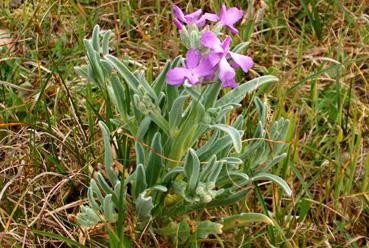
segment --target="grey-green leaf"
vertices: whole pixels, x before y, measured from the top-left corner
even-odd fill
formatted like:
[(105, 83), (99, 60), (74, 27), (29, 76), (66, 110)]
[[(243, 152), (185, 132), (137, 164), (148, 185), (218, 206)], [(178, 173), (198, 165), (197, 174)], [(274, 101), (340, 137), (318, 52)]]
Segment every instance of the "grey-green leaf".
[(243, 226), (257, 222), (262, 222), (267, 224), (274, 225), (274, 221), (265, 215), (260, 213), (240, 213), (242, 214), (235, 215), (228, 217), (222, 219), (223, 226), (223, 230), (226, 231), (233, 228)]
[(104, 159), (105, 169), (108, 177), (112, 185), (115, 185), (118, 179), (116, 173), (113, 168), (113, 160), (111, 147), (110, 140), (110, 132), (108, 128), (104, 122), (100, 121), (99, 124), (101, 130), (103, 135), (104, 145)]
[(211, 128), (215, 128), (225, 132), (229, 135), (232, 140), (234, 147), (236, 152), (239, 153), (241, 152), (242, 144), (241, 135), (239, 131), (233, 127), (228, 125), (222, 124), (214, 124), (216, 125), (212, 125), (208, 126)]
[(250, 179), (253, 181), (268, 180), (269, 180), (279, 185), (284, 191), (288, 196), (290, 196), (292, 195), (292, 191), (287, 183), (281, 178), (275, 175), (267, 173), (266, 173), (263, 172), (259, 173)]
[(188, 153), (187, 154), (184, 167), (184, 172), (187, 179), (188, 185), (188, 191), (191, 195), (192, 194), (196, 191), (196, 188), (198, 181), (200, 170), (200, 162), (194, 150), (190, 148)]
[(259, 87), (266, 84), (273, 82), (277, 82), (278, 78), (274, 76), (270, 75), (266, 76), (262, 76), (260, 77), (247, 82), (234, 89), (224, 96), (217, 101), (215, 105), (217, 107), (223, 106), (227, 104), (234, 103), (239, 103), (246, 95), (247, 94), (255, 90)]

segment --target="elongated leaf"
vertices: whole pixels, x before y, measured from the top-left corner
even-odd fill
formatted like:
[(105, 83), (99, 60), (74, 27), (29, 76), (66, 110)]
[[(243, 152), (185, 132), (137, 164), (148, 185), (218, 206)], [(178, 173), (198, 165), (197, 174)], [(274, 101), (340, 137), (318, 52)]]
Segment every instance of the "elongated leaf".
[(179, 130), (179, 125), (180, 121), (182, 118), (183, 110), (183, 106), (188, 96), (180, 96), (175, 100), (171, 109), (169, 113), (169, 127), (170, 131), (169, 131), (172, 137), (175, 137), (176, 133), (176, 130)]
[(101, 130), (103, 135), (104, 145), (104, 160), (105, 170), (110, 181), (112, 185), (115, 185), (118, 179), (116, 173), (113, 168), (113, 160), (111, 147), (110, 140), (110, 133), (108, 128), (105, 124), (104, 122), (100, 121), (99, 124)]
[(259, 173), (250, 179), (253, 181), (268, 180), (269, 180), (279, 185), (284, 191), (288, 196), (290, 196), (292, 195), (292, 191), (287, 183), (281, 178), (275, 175), (267, 173), (266, 173), (263, 172)]
[(216, 183), (219, 175), (222, 170), (223, 166), (223, 163), (218, 161), (217, 161), (213, 163), (211, 167), (210, 166), (208, 172), (209, 174), (206, 180), (209, 183)]
[(136, 200), (135, 202), (137, 215), (140, 221), (144, 221), (145, 222), (150, 220), (151, 216), (151, 210), (152, 210), (154, 206), (153, 207), (152, 197), (150, 196), (146, 196), (146, 191), (143, 191)]
[(125, 93), (122, 84), (117, 76), (113, 76), (111, 80), (114, 97), (114, 102), (117, 109), (125, 122), (128, 122), (128, 111), (127, 100), (125, 97)]
[(203, 97), (204, 101), (204, 106), (206, 110), (214, 106), (215, 103), (218, 97), (219, 93), (221, 89), (221, 85), (220, 81), (216, 82), (216, 83), (208, 85)]
[(147, 81), (143, 72), (141, 71), (139, 71), (139, 72), (135, 74), (137, 79), (139, 80), (140, 85), (142, 85), (148, 95), (154, 100), (155, 104), (158, 104), (158, 98), (156, 93), (149, 83)]
[(194, 150), (190, 149), (186, 157), (185, 163), (184, 166), (184, 172), (186, 177), (188, 181), (188, 191), (191, 195), (192, 194), (196, 191), (196, 188), (198, 181), (200, 170), (200, 162)]
[(105, 32), (103, 36), (102, 45), (102, 51), (103, 55), (107, 55), (109, 52), (109, 42), (111, 35), (111, 30), (109, 30)]
[(273, 158), (271, 161), (267, 162), (265, 167), (268, 168), (270, 168), (276, 164), (280, 162), (287, 157), (287, 153), (283, 153)]
[(258, 97), (255, 97), (254, 102), (256, 106), (259, 116), (259, 121), (263, 124), (261, 125), (265, 126), (267, 118), (268, 111), (267, 106), (266, 104), (261, 101)]
[(211, 156), (215, 154), (218, 156), (218, 153), (225, 151), (228, 152), (232, 145), (232, 139), (227, 135), (218, 139), (212, 144), (204, 148), (207, 148), (205, 149), (201, 149), (202, 147), (198, 150), (198, 156), (201, 161), (206, 160), (208, 160)]
[(262, 222), (267, 224), (274, 225), (274, 222), (270, 218), (263, 214), (259, 213), (240, 213), (242, 214), (235, 215), (228, 217), (222, 219), (223, 226), (223, 230), (226, 231), (233, 228), (243, 226), (257, 222)]
[(197, 224), (197, 228), (196, 233), (198, 239), (204, 239), (208, 237), (208, 236), (212, 234), (214, 235), (223, 233), (223, 225), (218, 223), (212, 222), (208, 220), (204, 221), (202, 221)]
[(225, 132), (229, 135), (232, 140), (234, 147), (236, 152), (239, 153), (241, 152), (242, 143), (241, 136), (238, 130), (231, 126), (223, 124), (214, 124), (216, 125), (212, 125), (208, 126), (211, 128), (215, 128)]
[(147, 183), (149, 187), (153, 186), (157, 181), (160, 175), (163, 166), (162, 161), (162, 159), (157, 155), (161, 155), (163, 154), (163, 150), (161, 142), (161, 135), (158, 131), (154, 136), (152, 141), (151, 146), (153, 149), (153, 151), (150, 151), (148, 161), (146, 167), (146, 175)]
[(96, 194), (99, 201), (102, 202), (104, 198), (95, 180), (96, 179), (91, 179), (90, 182), (90, 187), (93, 192), (94, 193)]
[(169, 60), (165, 65), (164, 67), (153, 83), (153, 86), (156, 93), (158, 96), (162, 91), (165, 83), (166, 77), (166, 75), (169, 70), (171, 66), (171, 64)]
[(250, 42), (241, 42), (241, 43), (234, 47), (232, 50), (234, 53), (241, 53), (242, 51), (243, 50), (247, 48)]
[(112, 200), (112, 195), (110, 194), (108, 194), (105, 198), (102, 205), (103, 210), (105, 218), (107, 221), (115, 223), (117, 220), (118, 216), (115, 210), (115, 206)]
[(146, 179), (145, 170), (142, 164), (138, 164), (135, 171), (135, 177), (133, 186), (132, 191), (134, 198), (137, 198), (141, 192), (142, 193), (147, 187), (147, 184)]
[(136, 76), (120, 61), (115, 57), (109, 54), (103, 57), (107, 58), (105, 59), (110, 62), (112, 66), (116, 69), (119, 75), (125, 80), (127, 84), (133, 91), (137, 93), (138, 91), (138, 87), (140, 83)]
[(93, 192), (94, 191), (90, 188), (92, 187), (88, 188), (87, 195), (90, 205), (95, 211), (99, 211), (100, 210), (100, 206), (95, 199)]
[(100, 51), (100, 37), (99, 39), (100, 31), (100, 27), (99, 25), (95, 25), (95, 26), (92, 33), (92, 39), (91, 37), (93, 48), (99, 53)]
[(145, 153), (143, 148), (141, 144), (137, 142), (135, 144), (136, 159), (136, 163), (139, 164), (145, 164)]
[(36, 230), (32, 230), (32, 233), (37, 234), (35, 235), (51, 238), (57, 240), (59, 240), (63, 242), (69, 246), (71, 247), (86, 248), (88, 248), (87, 247), (74, 240), (72, 240), (61, 235), (50, 232)]
[(89, 78), (93, 80), (99, 87), (103, 92), (104, 86), (104, 75), (103, 70), (100, 63), (100, 56), (97, 51), (95, 51), (91, 41), (86, 39), (83, 41), (85, 47), (87, 56), (90, 63)]
[(252, 80), (245, 83), (234, 89), (230, 92), (218, 100), (215, 105), (217, 107), (223, 106), (227, 104), (234, 103), (239, 103), (246, 95), (247, 94), (255, 90), (259, 87), (266, 84), (273, 82), (277, 82), (278, 78), (274, 76), (269, 75), (267, 76), (263, 76)]
[(174, 168), (167, 173), (163, 178), (162, 176), (161, 184), (167, 185), (169, 182), (174, 181), (175, 177), (182, 173), (184, 173), (184, 169), (181, 167), (176, 167)]

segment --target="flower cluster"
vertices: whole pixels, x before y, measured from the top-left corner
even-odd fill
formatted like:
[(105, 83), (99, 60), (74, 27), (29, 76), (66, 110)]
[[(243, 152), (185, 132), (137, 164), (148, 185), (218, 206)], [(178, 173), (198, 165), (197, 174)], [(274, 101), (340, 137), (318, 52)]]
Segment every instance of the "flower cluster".
[[(185, 15), (179, 7), (175, 5), (173, 7), (173, 12), (176, 18), (173, 21), (179, 30), (182, 42), (188, 49), (185, 60), (185, 67), (177, 67), (170, 70), (167, 74), (167, 84), (175, 86), (179, 86), (184, 84), (192, 86), (198, 84), (209, 82), (218, 78), (221, 80), (223, 87), (228, 88), (234, 88), (238, 86), (235, 80), (235, 69), (239, 67), (246, 73), (253, 65), (253, 61), (251, 57), (232, 52), (230, 49), (231, 38), (228, 34), (222, 42), (218, 37), (221, 33), (222, 28), (225, 27), (233, 34), (238, 34), (238, 30), (233, 25), (243, 18), (243, 12), (235, 7), (228, 9), (223, 3), (219, 16), (209, 13), (202, 13), (202, 10), (198, 10), (193, 13)], [(216, 24), (210, 26), (205, 23), (212, 22)]]

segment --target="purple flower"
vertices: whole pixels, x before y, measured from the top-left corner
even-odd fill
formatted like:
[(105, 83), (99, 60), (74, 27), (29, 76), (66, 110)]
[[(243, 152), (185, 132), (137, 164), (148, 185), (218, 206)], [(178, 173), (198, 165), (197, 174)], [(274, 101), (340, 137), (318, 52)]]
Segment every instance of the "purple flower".
[(220, 17), (220, 22), (222, 25), (227, 27), (232, 33), (237, 34), (238, 34), (238, 31), (233, 25), (240, 20), (243, 16), (243, 11), (233, 7), (227, 10), (225, 4), (223, 4), (221, 8)]
[(214, 14), (206, 13), (202, 15), (202, 10), (200, 9), (190, 14), (185, 15), (182, 11), (177, 5), (173, 5), (173, 12), (176, 17), (173, 22), (174, 22), (177, 27), (181, 30), (184, 27), (179, 24), (195, 24), (199, 27), (201, 27), (205, 25), (206, 21), (207, 20), (215, 22), (219, 20), (218, 16)]
[[(212, 49), (208, 57), (209, 61), (212, 66), (218, 65), (219, 69), (219, 78), (222, 82), (224, 87), (229, 88), (233, 88), (238, 86), (234, 78), (236, 73), (233, 67), (237, 66), (240, 66), (244, 72), (248, 72), (248, 71), (253, 65), (253, 61), (251, 57), (235, 53), (230, 51), (231, 38), (228, 35), (222, 43), (219, 39), (213, 32), (209, 31), (202, 34), (200, 41), (203, 47)], [(231, 58), (234, 63), (232, 63), (233, 68), (229, 63), (227, 58)]]
[(212, 78), (215, 72), (215, 69), (207, 58), (202, 58), (200, 52), (195, 49), (191, 49), (187, 51), (185, 63), (186, 68), (178, 67), (171, 69), (167, 74), (166, 80), (169, 85), (178, 86), (182, 85), (187, 79), (190, 85), (194, 85), (199, 83), (202, 78), (206, 80)]

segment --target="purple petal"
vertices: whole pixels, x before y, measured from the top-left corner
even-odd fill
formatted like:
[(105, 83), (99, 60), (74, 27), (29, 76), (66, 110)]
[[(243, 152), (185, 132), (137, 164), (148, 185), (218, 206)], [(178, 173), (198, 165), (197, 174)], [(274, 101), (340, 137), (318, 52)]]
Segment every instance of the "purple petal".
[(223, 87), (226, 88), (237, 88), (238, 86), (237, 82), (233, 79), (223, 82), (222, 83)]
[(194, 73), (200, 77), (204, 77), (209, 76), (215, 73), (216, 69), (217, 68), (213, 66), (209, 60), (210, 59), (202, 59), (200, 63), (193, 71)]
[(221, 46), (222, 46), (223, 50), (227, 53), (229, 50), (231, 42), (231, 37), (229, 36), (227, 36), (223, 42)]
[(203, 33), (200, 40), (201, 43), (204, 47), (213, 49), (216, 52), (223, 52), (223, 50), (221, 46), (221, 43), (219, 39), (213, 32), (209, 31), (208, 31), (204, 33)]
[(222, 4), (220, 12), (220, 17), (219, 15), (220, 19), (220, 22), (224, 25), (222, 21), (223, 20), (225, 19), (226, 13), (227, 12), (226, 5), (224, 4)]
[(186, 20), (183, 12), (182, 11), (177, 5), (173, 5), (172, 8), (174, 15), (182, 22), (186, 23)]
[(239, 32), (234, 26), (230, 25), (226, 25), (227, 28), (234, 34), (238, 34)]
[(201, 27), (205, 25), (206, 21), (207, 20), (212, 22), (216, 22), (220, 19), (219, 18), (217, 15), (209, 13), (205, 13), (201, 18), (196, 21), (196, 25), (199, 27)]
[(188, 24), (194, 23), (199, 19), (201, 14), (202, 14), (202, 10), (200, 9), (190, 14), (186, 15), (185, 14), (185, 18)]
[(190, 72), (186, 75), (186, 79), (188, 79), (188, 82), (193, 85), (197, 84), (199, 81), (199, 76), (193, 71), (188, 71)]
[(222, 8), (221, 16), (220, 21), (223, 25), (229, 25), (231, 26), (240, 20), (243, 16), (243, 11), (238, 9), (238, 8), (233, 7), (227, 10), (225, 10), (225, 5), (223, 5)]
[(189, 70), (185, 68), (181, 68), (177, 67), (170, 70), (168, 72), (166, 76), (166, 80), (169, 85), (178, 86), (182, 85), (186, 79), (186, 77), (189, 73)]
[(173, 22), (179, 30), (182, 30), (183, 29), (183, 25), (176, 17), (173, 21)]
[(231, 67), (226, 59), (226, 58), (223, 57), (220, 62), (219, 65), (219, 76), (220, 80), (224, 83), (230, 81), (230, 80), (234, 80), (235, 74), (235, 70)]
[(199, 63), (201, 58), (201, 55), (199, 51), (195, 49), (191, 49), (187, 51), (186, 56), (186, 66), (188, 69), (192, 69), (196, 67)]
[(209, 54), (208, 58), (212, 66), (214, 66), (218, 64), (223, 56), (223, 53), (217, 53), (213, 52)]
[(243, 55), (237, 54), (238, 53), (229, 52), (229, 53), (234, 61), (236, 63), (241, 67), (244, 72), (248, 72), (248, 70), (252, 67), (254, 63), (251, 57)]

